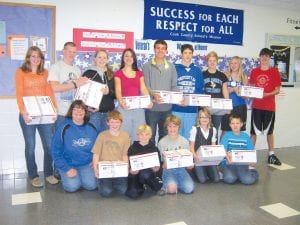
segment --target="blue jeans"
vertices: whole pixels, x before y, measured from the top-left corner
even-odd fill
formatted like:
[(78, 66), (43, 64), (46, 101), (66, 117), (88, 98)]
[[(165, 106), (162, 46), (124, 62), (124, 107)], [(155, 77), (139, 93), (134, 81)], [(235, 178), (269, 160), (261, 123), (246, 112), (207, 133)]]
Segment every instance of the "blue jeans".
[(167, 117), (167, 116), (171, 115), (171, 110), (161, 112), (157, 111), (153, 111), (147, 110), (145, 111), (145, 115), (146, 123), (151, 127), (152, 131), (152, 135), (151, 140), (154, 144), (155, 143), (155, 139), (157, 128), (158, 125), (158, 141), (167, 134), (164, 125), (165, 121)]
[(61, 115), (58, 115), (57, 120), (55, 122), (55, 130), (57, 130), (57, 129), (62, 122), (65, 121), (66, 117)]
[(194, 184), (192, 179), (188, 173), (185, 168), (176, 168), (174, 169), (164, 169), (162, 178), (163, 180), (163, 187), (166, 191), (168, 187), (168, 186), (172, 184), (174, 184), (177, 186), (177, 190), (187, 194), (192, 193), (194, 189)]
[(25, 143), (25, 156), (28, 173), (29, 178), (32, 179), (39, 176), (37, 166), (35, 159), (36, 132), (38, 130), (41, 140), (44, 152), (44, 176), (47, 177), (53, 175), (53, 162), (51, 152), (51, 145), (54, 129), (54, 124), (48, 124), (28, 125), (26, 124), (21, 114), (19, 116), (19, 122), (22, 130)]
[(127, 132), (129, 134), (131, 143), (135, 142), (133, 141), (138, 141), (137, 132), (138, 125), (145, 124), (145, 110), (143, 109), (139, 109), (125, 110), (121, 107), (120, 106), (116, 109), (123, 115), (122, 130), (123, 130)]
[(217, 166), (195, 166), (194, 169), (196, 176), (200, 183), (204, 183), (208, 180), (211, 180), (213, 182), (219, 182), (219, 175)]
[(120, 178), (106, 178), (98, 179), (98, 191), (100, 195), (104, 197), (108, 197), (111, 196), (114, 190), (119, 194), (124, 195), (127, 189), (128, 183), (128, 178), (126, 177), (122, 177)]
[(101, 131), (107, 130), (108, 127), (107, 122), (107, 113), (97, 112), (90, 112), (90, 118), (89, 122), (93, 124), (96, 128), (98, 133), (103, 132)]
[(249, 185), (253, 184), (257, 181), (258, 177), (258, 173), (257, 170), (253, 169), (248, 170), (248, 165), (226, 165), (223, 169), (223, 180), (225, 183), (232, 184), (238, 181), (239, 181), (243, 184)]
[(61, 180), (64, 190), (68, 192), (74, 192), (81, 188), (81, 187), (87, 190), (93, 190), (97, 188), (97, 180), (94, 174), (94, 171), (90, 164), (89, 164), (82, 166), (72, 168), (77, 170), (77, 175), (74, 177), (68, 177), (66, 173), (60, 170), (59, 171), (61, 178)]
[(181, 121), (181, 125), (179, 130), (179, 134), (184, 137), (188, 140), (189, 140), (190, 136), (191, 127), (196, 125), (196, 121), (197, 113), (191, 113), (177, 112), (173, 112), (173, 115), (177, 116)]

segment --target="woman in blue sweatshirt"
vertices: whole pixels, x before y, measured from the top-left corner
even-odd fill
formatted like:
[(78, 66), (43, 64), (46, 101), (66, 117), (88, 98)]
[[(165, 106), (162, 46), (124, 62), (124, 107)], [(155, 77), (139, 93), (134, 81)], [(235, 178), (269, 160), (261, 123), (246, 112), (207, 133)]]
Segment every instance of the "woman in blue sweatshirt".
[(54, 163), (60, 174), (63, 187), (66, 192), (75, 192), (81, 187), (88, 190), (94, 190), (97, 186), (96, 180), (93, 169), (91, 165), (93, 155), (92, 150), (97, 134), (97, 130), (89, 121), (88, 107), (80, 100), (75, 100), (71, 105), (66, 116), (67, 119), (60, 125), (55, 134), (52, 141), (52, 152)]

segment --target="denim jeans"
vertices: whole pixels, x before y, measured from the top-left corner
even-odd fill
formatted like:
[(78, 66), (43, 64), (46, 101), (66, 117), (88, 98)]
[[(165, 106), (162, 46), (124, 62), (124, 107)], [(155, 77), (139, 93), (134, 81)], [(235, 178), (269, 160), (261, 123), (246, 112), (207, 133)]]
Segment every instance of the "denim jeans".
[(257, 170), (253, 169), (248, 169), (248, 165), (226, 165), (223, 169), (223, 180), (225, 183), (232, 184), (238, 181), (239, 181), (243, 184), (249, 185), (253, 184), (257, 181), (258, 177), (258, 173)]
[(195, 166), (194, 169), (196, 176), (200, 183), (204, 183), (208, 180), (209, 180), (215, 183), (218, 182), (219, 182), (219, 175), (217, 166)]
[(165, 121), (167, 117), (167, 116), (171, 115), (171, 110), (167, 111), (162, 111), (164, 112), (146, 110), (145, 113), (145, 115), (146, 123), (151, 127), (152, 131), (152, 135), (151, 140), (154, 144), (155, 143), (155, 139), (157, 128), (158, 125), (158, 141), (167, 134), (164, 125)]
[(177, 116), (181, 121), (181, 125), (179, 130), (179, 134), (184, 137), (185, 137), (188, 141), (190, 137), (190, 133), (192, 126), (195, 126), (196, 122), (197, 113), (189, 113), (177, 112), (173, 112), (173, 115)]
[(89, 122), (93, 124), (96, 128), (98, 133), (103, 132), (101, 131), (107, 130), (108, 127), (107, 122), (107, 113), (97, 112), (90, 112), (90, 118)]
[(61, 178), (61, 180), (64, 190), (68, 192), (74, 192), (81, 188), (81, 187), (87, 190), (93, 190), (97, 188), (97, 180), (94, 174), (94, 171), (90, 164), (86, 165), (72, 168), (77, 170), (77, 175), (74, 177), (68, 177), (66, 173), (60, 170), (59, 171)]
[(61, 115), (58, 115), (57, 120), (55, 122), (55, 126), (54, 124), (55, 128), (55, 132), (56, 131), (60, 124), (64, 121), (65, 121), (66, 117)]
[(131, 143), (135, 142), (133, 141), (138, 141), (137, 132), (138, 125), (145, 124), (145, 110), (143, 109), (139, 109), (125, 110), (119, 106), (117, 109), (122, 115), (123, 116), (122, 129), (123, 130), (127, 132), (129, 134)]
[(192, 179), (188, 173), (185, 168), (175, 168), (173, 169), (164, 169), (162, 178), (163, 180), (163, 187), (166, 191), (168, 187), (168, 186), (172, 184), (174, 184), (177, 186), (177, 190), (187, 194), (192, 193), (194, 189), (194, 184)]
[(44, 176), (47, 177), (53, 174), (53, 162), (51, 152), (51, 146), (52, 138), (54, 130), (54, 124), (48, 124), (28, 125), (26, 124), (21, 114), (19, 116), (19, 122), (22, 130), (25, 143), (25, 156), (28, 173), (29, 178), (32, 179), (39, 176), (37, 166), (35, 159), (36, 132), (38, 130), (41, 140), (43, 148), (44, 154), (44, 164), (43, 168), (44, 172)]
[(98, 191), (100, 195), (104, 197), (108, 197), (112, 195), (113, 193), (113, 191), (115, 191), (119, 194), (123, 195), (126, 192), (128, 184), (128, 178), (126, 177), (122, 177), (120, 178), (106, 178), (98, 179)]

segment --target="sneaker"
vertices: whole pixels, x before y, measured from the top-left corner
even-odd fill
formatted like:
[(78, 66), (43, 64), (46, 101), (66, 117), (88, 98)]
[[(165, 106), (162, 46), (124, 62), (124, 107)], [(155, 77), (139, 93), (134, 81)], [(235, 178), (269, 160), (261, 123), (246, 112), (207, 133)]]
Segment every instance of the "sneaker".
[(268, 159), (268, 163), (271, 164), (277, 165), (280, 166), (281, 164), (280, 160), (279, 160), (275, 154), (273, 154), (269, 156)]
[(57, 179), (52, 175), (47, 177), (46, 176), (46, 181), (50, 184), (54, 185), (58, 183), (60, 181)]
[(167, 193), (166, 192), (162, 187), (157, 193), (157, 195), (162, 196), (163, 196)]
[(43, 187), (44, 183), (42, 179), (38, 177), (35, 177), (35, 178), (31, 180), (31, 182), (32, 186), (37, 187)]

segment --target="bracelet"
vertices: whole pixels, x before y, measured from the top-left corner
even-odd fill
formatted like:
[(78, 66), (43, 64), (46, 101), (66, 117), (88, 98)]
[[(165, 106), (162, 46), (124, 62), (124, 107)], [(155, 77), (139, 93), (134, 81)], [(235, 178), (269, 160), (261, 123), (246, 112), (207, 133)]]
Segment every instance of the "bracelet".
[(73, 80), (72, 82), (74, 86), (75, 90), (77, 87), (77, 85), (75, 81)]

